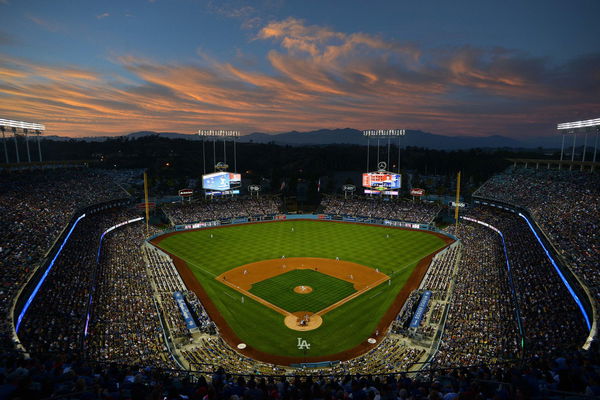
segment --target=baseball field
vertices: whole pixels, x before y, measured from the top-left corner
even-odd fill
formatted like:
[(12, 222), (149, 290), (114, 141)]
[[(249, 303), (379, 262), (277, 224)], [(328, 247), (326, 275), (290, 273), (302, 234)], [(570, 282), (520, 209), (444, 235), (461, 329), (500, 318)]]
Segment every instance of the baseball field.
[[(281, 364), (349, 359), (375, 346), (366, 342), (368, 338), (379, 340), (401, 307), (409, 292), (418, 286), (432, 256), (451, 242), (449, 238), (437, 233), (369, 225), (326, 221), (296, 220), (226, 226), (217, 228), (172, 233), (153, 239), (153, 244), (171, 255), (187, 286), (197, 293), (225, 340), (235, 348), (240, 342), (248, 346), (241, 352), (256, 359)], [(298, 346), (303, 341), (310, 346)]]

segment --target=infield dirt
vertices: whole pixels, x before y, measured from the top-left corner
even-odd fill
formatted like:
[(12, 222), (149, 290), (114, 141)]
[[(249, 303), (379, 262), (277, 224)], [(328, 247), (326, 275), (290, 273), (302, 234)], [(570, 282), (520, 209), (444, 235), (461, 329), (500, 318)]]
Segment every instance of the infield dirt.
[(388, 276), (370, 267), (347, 261), (308, 257), (294, 257), (259, 261), (231, 269), (218, 276), (217, 279), (223, 282), (228, 282), (244, 290), (250, 290), (253, 284), (282, 274), (297, 269), (309, 269), (352, 283), (357, 291), (370, 287), (380, 280), (389, 278)]
[(357, 291), (351, 295), (317, 312), (318, 315), (323, 315), (370, 290), (389, 279), (388, 276), (369, 267), (347, 261), (308, 257), (294, 257), (259, 261), (234, 268), (216, 277), (217, 280), (283, 315), (287, 316), (291, 313), (249, 292), (253, 284), (298, 269), (307, 269), (324, 274), (352, 283)]

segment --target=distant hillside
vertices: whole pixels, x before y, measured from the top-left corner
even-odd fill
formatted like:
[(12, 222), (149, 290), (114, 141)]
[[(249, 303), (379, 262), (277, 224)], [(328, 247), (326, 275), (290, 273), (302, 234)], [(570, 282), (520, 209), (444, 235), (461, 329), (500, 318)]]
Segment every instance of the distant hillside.
[[(559, 148), (559, 138), (553, 136), (545, 137), (524, 138), (519, 140), (498, 135), (484, 137), (466, 136), (446, 136), (415, 130), (407, 130), (406, 134), (401, 141), (402, 146), (411, 146), (442, 150), (451, 150), (475, 148), (534, 148), (538, 147), (551, 148)], [(359, 130), (348, 128), (343, 129), (324, 129), (306, 132), (294, 131), (276, 134), (253, 133), (239, 137), (239, 141), (245, 143), (272, 143), (296, 146), (311, 145), (346, 144), (365, 145), (367, 141)], [(199, 135), (170, 132), (138, 131), (123, 136), (132, 139), (148, 136), (158, 136), (163, 138), (193, 140), (202, 140)], [(97, 137), (79, 138), (74, 140), (93, 141), (102, 141), (113, 137)], [(46, 139), (61, 141), (74, 139), (58, 136), (46, 136)]]
[[(320, 130), (308, 132), (299, 132), (295, 131), (273, 135), (268, 135), (261, 133), (254, 133), (241, 137), (239, 141), (246, 142), (253, 142), (257, 143), (274, 142), (278, 144), (301, 145), (350, 144), (356, 144), (365, 145), (367, 141), (361, 131), (353, 129), (347, 128), (346, 129), (324, 130)], [(419, 131), (408, 130), (406, 134), (401, 140), (402, 146), (415, 146), (436, 149), (444, 149), (448, 150), (481, 147), (523, 147), (523, 143), (512, 139), (500, 136), (480, 137), (453, 137), (440, 135)]]

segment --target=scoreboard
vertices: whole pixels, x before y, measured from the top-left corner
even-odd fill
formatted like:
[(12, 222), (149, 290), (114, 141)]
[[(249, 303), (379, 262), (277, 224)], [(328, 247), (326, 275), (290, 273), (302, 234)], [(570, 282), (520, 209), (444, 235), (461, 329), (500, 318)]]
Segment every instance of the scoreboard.
[(400, 189), (401, 185), (401, 176), (402, 175), (388, 172), (371, 172), (369, 173), (363, 173), (362, 178), (362, 187), (368, 188), (380, 191), (385, 191), (395, 189)]
[(241, 174), (225, 172), (217, 172), (211, 174), (203, 175), (202, 178), (203, 185), (203, 189), (207, 190), (218, 191), (227, 191), (233, 188), (239, 187), (241, 184)]

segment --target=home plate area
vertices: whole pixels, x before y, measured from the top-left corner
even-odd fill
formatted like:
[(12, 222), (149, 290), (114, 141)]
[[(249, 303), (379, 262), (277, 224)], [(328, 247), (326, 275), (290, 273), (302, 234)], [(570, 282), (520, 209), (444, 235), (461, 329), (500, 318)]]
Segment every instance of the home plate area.
[(301, 331), (317, 329), (323, 322), (322, 316), (328, 312), (357, 297), (388, 280), (388, 276), (372, 268), (346, 261), (320, 258), (283, 258), (256, 262), (237, 267), (218, 276), (217, 280), (283, 315), (285, 324), (288, 328)]
[(316, 329), (322, 325), (323, 321), (322, 316), (308, 312), (297, 312), (288, 315), (284, 318), (284, 322), (287, 327), (294, 330), (301, 331), (307, 331)]

